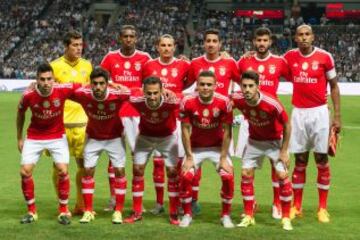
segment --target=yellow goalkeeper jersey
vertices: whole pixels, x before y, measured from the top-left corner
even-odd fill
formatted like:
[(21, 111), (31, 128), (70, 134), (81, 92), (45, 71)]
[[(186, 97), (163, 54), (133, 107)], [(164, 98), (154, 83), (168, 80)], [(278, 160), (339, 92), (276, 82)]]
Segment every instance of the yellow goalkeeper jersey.
[[(54, 75), (56, 82), (61, 83), (80, 83), (85, 84), (90, 82), (90, 74), (92, 70), (92, 66), (90, 62), (82, 58), (79, 59), (75, 62), (71, 62), (67, 60), (63, 56), (55, 60), (50, 63), (54, 71)], [(64, 114), (64, 124), (79, 124), (87, 122), (87, 117), (81, 105), (70, 100), (65, 101)]]

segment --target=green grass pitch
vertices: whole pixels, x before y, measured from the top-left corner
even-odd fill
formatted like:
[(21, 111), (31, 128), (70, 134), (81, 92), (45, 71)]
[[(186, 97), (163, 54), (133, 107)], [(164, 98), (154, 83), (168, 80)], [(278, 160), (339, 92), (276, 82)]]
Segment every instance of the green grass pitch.
[[(106, 169), (107, 163), (104, 155), (100, 161), (96, 173), (96, 187), (94, 205), (97, 214), (95, 222), (85, 225), (78, 223), (79, 217), (74, 217), (71, 226), (61, 226), (56, 222), (57, 210), (57, 203), (51, 179), (52, 163), (49, 158), (43, 157), (38, 164), (34, 173), (36, 197), (39, 219), (35, 224), (21, 225), (19, 221), (22, 215), (26, 212), (26, 208), (21, 191), (19, 172), (20, 155), (17, 150), (16, 143), (16, 106), (20, 97), (19, 93), (1, 93), (0, 94), (0, 179), (0, 239), (135, 239), (183, 239), (258, 239), (360, 239), (360, 174), (359, 154), (360, 132), (360, 97), (342, 97), (342, 118), (344, 127), (341, 136), (341, 142), (338, 152), (337, 157), (330, 160), (332, 173), (331, 190), (329, 196), (329, 211), (331, 215), (331, 224), (319, 224), (316, 218), (317, 202), (316, 173), (314, 161), (310, 161), (307, 174), (307, 181), (304, 197), (304, 217), (293, 221), (294, 231), (286, 232), (281, 229), (279, 221), (273, 220), (270, 213), (271, 207), (272, 193), (269, 164), (266, 160), (263, 169), (256, 172), (256, 197), (260, 207), (256, 215), (257, 225), (246, 229), (225, 229), (219, 225), (220, 203), (219, 191), (220, 187), (220, 180), (211, 164), (207, 163), (203, 166), (203, 174), (200, 190), (200, 202), (202, 206), (202, 213), (194, 219), (193, 223), (188, 229), (182, 229), (169, 225), (167, 215), (156, 217), (146, 213), (142, 222), (131, 225), (112, 225), (111, 220), (111, 213), (107, 213), (102, 210), (108, 200), (109, 194)], [(239, 222), (242, 209), (242, 200), (240, 196), (240, 161), (235, 158), (234, 163), (236, 171), (235, 189), (236, 193), (233, 202), (233, 208), (232, 217), (235, 223)], [(144, 199), (144, 204), (147, 209), (153, 208), (155, 198), (151, 174), (153, 164), (149, 164), (146, 173), (146, 189)], [(127, 166), (128, 189), (124, 217), (129, 214), (131, 207), (131, 165), (129, 160)], [(70, 167), (71, 179), (71, 189), (70, 208), (74, 205), (75, 188), (74, 177), (76, 168), (73, 159)], [(290, 109), (290, 97), (280, 97), (286, 107)]]

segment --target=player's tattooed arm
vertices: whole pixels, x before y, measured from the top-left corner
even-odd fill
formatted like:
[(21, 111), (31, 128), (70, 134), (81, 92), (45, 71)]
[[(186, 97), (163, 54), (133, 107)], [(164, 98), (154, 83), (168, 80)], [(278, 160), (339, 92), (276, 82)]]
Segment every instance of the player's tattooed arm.
[(338, 133), (341, 131), (341, 121), (340, 102), (340, 93), (336, 78), (334, 78), (329, 80), (330, 85), (331, 97), (333, 105), (333, 113), (332, 126), (335, 130), (337, 134)]
[(231, 124), (223, 124), (223, 128), (224, 132), (222, 146), (221, 145), (221, 150), (219, 166), (219, 170), (223, 170), (231, 174), (233, 173), (233, 169), (231, 165), (229, 164), (228, 159), (228, 153), (231, 140), (232, 131), (231, 126), (232, 128)]
[(25, 112), (21, 111), (18, 111), (17, 114), (17, 119), (16, 123), (17, 129), (17, 141), (18, 149), (21, 154), (22, 151), (24, 142), (23, 137), (23, 130), (25, 119)]
[(194, 163), (192, 151), (190, 138), (191, 134), (191, 125), (188, 123), (182, 122), (181, 127), (182, 125), (182, 139), (184, 147), (185, 152), (185, 156), (186, 156), (182, 167), (182, 171), (185, 173), (194, 168)]

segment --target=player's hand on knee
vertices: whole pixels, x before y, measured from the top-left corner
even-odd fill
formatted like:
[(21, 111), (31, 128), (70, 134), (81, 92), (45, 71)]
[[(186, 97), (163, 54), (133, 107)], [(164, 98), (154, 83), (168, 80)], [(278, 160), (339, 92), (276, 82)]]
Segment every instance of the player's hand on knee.
[(287, 151), (281, 151), (279, 157), (279, 162), (280, 160), (283, 164), (286, 170), (288, 170), (290, 166), (290, 160), (289, 155)]
[(185, 173), (191, 170), (192, 169), (196, 168), (195, 167), (194, 163), (193, 158), (192, 156), (187, 156), (185, 161), (184, 162), (182, 166), (182, 171)]
[(227, 162), (229, 161), (224, 160), (226, 161), (220, 161), (219, 167), (218, 171), (220, 172), (222, 170), (226, 172), (226, 173), (233, 174), (233, 167)]

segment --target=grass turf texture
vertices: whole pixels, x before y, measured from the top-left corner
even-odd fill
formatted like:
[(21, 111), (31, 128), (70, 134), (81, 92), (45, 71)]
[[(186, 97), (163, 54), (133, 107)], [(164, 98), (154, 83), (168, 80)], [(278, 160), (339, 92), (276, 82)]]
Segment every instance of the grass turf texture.
[[(108, 182), (106, 173), (107, 161), (104, 154), (99, 162), (96, 173), (96, 188), (94, 200), (94, 207), (97, 214), (95, 221), (86, 225), (81, 225), (78, 221), (81, 217), (73, 217), (71, 226), (62, 226), (57, 223), (57, 202), (51, 179), (52, 169), (52, 162), (50, 158), (44, 157), (40, 160), (34, 172), (36, 201), (38, 209), (39, 221), (34, 224), (22, 225), (18, 222), (27, 209), (21, 192), (19, 172), (20, 155), (17, 150), (16, 139), (16, 106), (21, 94), (15, 93), (0, 93), (0, 134), (1, 138), (0, 151), (1, 160), (0, 175), (0, 239), (112, 239), (116, 238), (131, 239), (200, 239), (204, 237), (208, 239), (359, 239), (360, 219), (359, 201), (360, 197), (359, 180), (360, 164), (358, 164), (358, 147), (360, 140), (359, 97), (342, 97), (342, 116), (344, 128), (341, 135), (341, 141), (336, 158), (330, 159), (332, 172), (331, 189), (329, 196), (329, 211), (331, 215), (331, 224), (318, 224), (316, 217), (317, 204), (316, 169), (312, 158), (309, 163), (304, 198), (304, 217), (293, 221), (294, 231), (286, 232), (281, 229), (280, 222), (271, 218), (272, 191), (269, 162), (265, 161), (263, 169), (256, 172), (255, 189), (257, 201), (260, 207), (256, 215), (256, 226), (245, 229), (225, 229), (219, 225), (220, 203), (219, 191), (220, 187), (220, 180), (213, 167), (209, 162), (204, 164), (199, 198), (202, 206), (201, 216), (196, 216), (191, 226), (187, 229), (183, 229), (169, 225), (167, 214), (156, 217), (146, 213), (142, 222), (131, 225), (111, 225), (111, 213), (107, 213), (102, 210), (109, 198)], [(236, 173), (232, 217), (235, 223), (239, 223), (242, 210), (242, 200), (240, 194), (240, 160), (235, 158), (234, 163)], [(144, 205), (149, 211), (154, 205), (155, 194), (152, 179), (152, 164), (150, 163), (146, 171)], [(128, 187), (124, 217), (129, 215), (131, 207), (131, 162), (127, 161), (127, 171)], [(76, 168), (73, 158), (70, 166), (71, 180), (71, 190), (70, 207), (74, 207), (75, 187), (74, 181)], [(280, 97), (289, 111), (290, 105), (290, 97)], [(165, 200), (167, 205), (167, 196)]]

